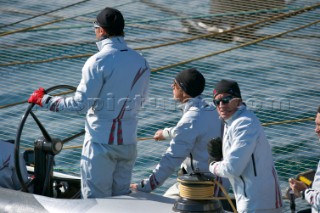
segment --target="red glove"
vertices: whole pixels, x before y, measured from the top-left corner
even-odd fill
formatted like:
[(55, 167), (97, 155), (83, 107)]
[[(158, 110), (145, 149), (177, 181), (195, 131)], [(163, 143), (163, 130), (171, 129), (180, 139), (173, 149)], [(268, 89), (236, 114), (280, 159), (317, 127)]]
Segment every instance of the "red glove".
[(29, 103), (33, 103), (38, 105), (42, 107), (42, 99), (45, 93), (45, 92), (44, 88), (40, 87), (37, 91), (36, 89), (29, 98), (28, 101)]

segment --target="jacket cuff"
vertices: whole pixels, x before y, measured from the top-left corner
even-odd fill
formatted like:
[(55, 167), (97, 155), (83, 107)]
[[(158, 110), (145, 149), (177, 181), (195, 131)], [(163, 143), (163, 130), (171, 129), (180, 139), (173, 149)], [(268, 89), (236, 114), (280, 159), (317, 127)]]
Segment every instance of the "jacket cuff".
[(303, 189), (305, 190), (301, 191), (301, 196), (304, 201), (305, 199), (305, 193), (307, 189)]
[(42, 106), (46, 106), (52, 97), (53, 96), (51, 96), (47, 94), (46, 94), (42, 97), (41, 104), (42, 102)]
[(139, 191), (148, 192), (148, 193), (152, 191), (150, 184), (148, 180), (149, 179), (145, 179), (143, 180), (139, 183), (137, 188), (138, 190)]
[(160, 185), (156, 178), (154, 173), (152, 173), (148, 179), (146, 179), (142, 180), (140, 184), (139, 184), (137, 188), (139, 191), (150, 192), (155, 189)]
[(170, 128), (164, 128), (162, 134), (162, 136), (166, 139), (171, 139)]
[(216, 165), (213, 165), (217, 162), (215, 161), (211, 161), (209, 164), (209, 171), (214, 174), (215, 174), (215, 169)]

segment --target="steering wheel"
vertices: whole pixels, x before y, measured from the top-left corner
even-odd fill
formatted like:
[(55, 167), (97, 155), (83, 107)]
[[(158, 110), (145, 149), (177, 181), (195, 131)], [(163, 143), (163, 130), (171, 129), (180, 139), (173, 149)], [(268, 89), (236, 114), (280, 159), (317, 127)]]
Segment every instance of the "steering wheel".
[[(20, 151), (20, 140), (23, 129), (26, 121), (29, 115), (31, 114), (31, 115), (35, 121), (41, 132), (43, 136), (46, 141), (52, 141), (51, 137), (40, 121), (32, 111), (33, 108), (35, 104), (34, 103), (30, 103), (23, 116), (18, 127), (16, 135), (14, 150), (14, 158), (16, 173), (19, 181), (22, 188), (22, 191), (27, 192), (28, 192), (28, 187), (26, 183), (25, 183), (23, 179), (19, 161), (20, 154), (19, 149)], [(58, 89), (69, 89), (75, 91), (76, 89), (75, 87), (67, 85), (59, 85), (48, 88), (44, 93), (48, 93)], [(55, 154), (59, 153), (61, 151), (62, 147), (62, 143), (56, 145), (56, 147), (52, 147), (52, 149), (56, 151), (58, 153), (53, 153)], [(53, 154), (49, 159), (49, 164), (52, 165), (53, 163)], [(48, 178), (46, 176), (46, 183)]]

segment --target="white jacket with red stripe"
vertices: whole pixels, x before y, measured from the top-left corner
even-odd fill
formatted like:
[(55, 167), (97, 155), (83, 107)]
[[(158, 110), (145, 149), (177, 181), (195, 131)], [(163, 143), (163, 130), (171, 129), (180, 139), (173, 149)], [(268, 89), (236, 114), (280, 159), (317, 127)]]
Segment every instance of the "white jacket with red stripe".
[(100, 143), (111, 144), (135, 144), (137, 140), (137, 115), (143, 103), (146, 99), (150, 75), (150, 69), (146, 60), (137, 52), (128, 47), (123, 37), (111, 37), (96, 43), (100, 51), (88, 59), (82, 69), (82, 78), (73, 97), (61, 98), (63, 97), (52, 97), (45, 95), (42, 101), (43, 106), (53, 111), (63, 111), (70, 112), (87, 113), (85, 124), (85, 141), (89, 140)]
[(233, 116), (225, 121), (224, 135), (223, 140), (223, 161), (212, 163), (210, 165), (210, 171), (217, 176), (229, 178), (236, 199), (238, 212), (281, 212), (282, 202), (281, 197), (281, 193), (278, 181), (277, 173), (274, 166), (271, 149), (266, 137), (262, 126), (257, 117), (242, 104), (238, 109)]
[(319, 161), (316, 173), (312, 184), (312, 188), (306, 189), (304, 192), (304, 196), (306, 201), (310, 204), (312, 209), (312, 213), (319, 213), (320, 211), (320, 161)]

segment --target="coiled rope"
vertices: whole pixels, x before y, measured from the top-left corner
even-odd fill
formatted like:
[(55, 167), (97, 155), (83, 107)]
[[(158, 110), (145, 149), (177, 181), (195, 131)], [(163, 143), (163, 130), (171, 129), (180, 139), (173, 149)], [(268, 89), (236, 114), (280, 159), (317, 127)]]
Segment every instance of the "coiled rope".
[[(237, 211), (230, 197), (223, 186), (217, 181), (216, 180), (200, 181), (195, 181), (189, 182), (191, 181), (182, 180), (178, 177), (179, 187), (179, 192), (181, 197), (184, 198), (194, 200), (228, 200), (229, 203), (234, 213), (238, 212)], [(214, 187), (215, 183), (220, 189), (224, 193), (225, 197), (213, 197), (214, 191)]]

